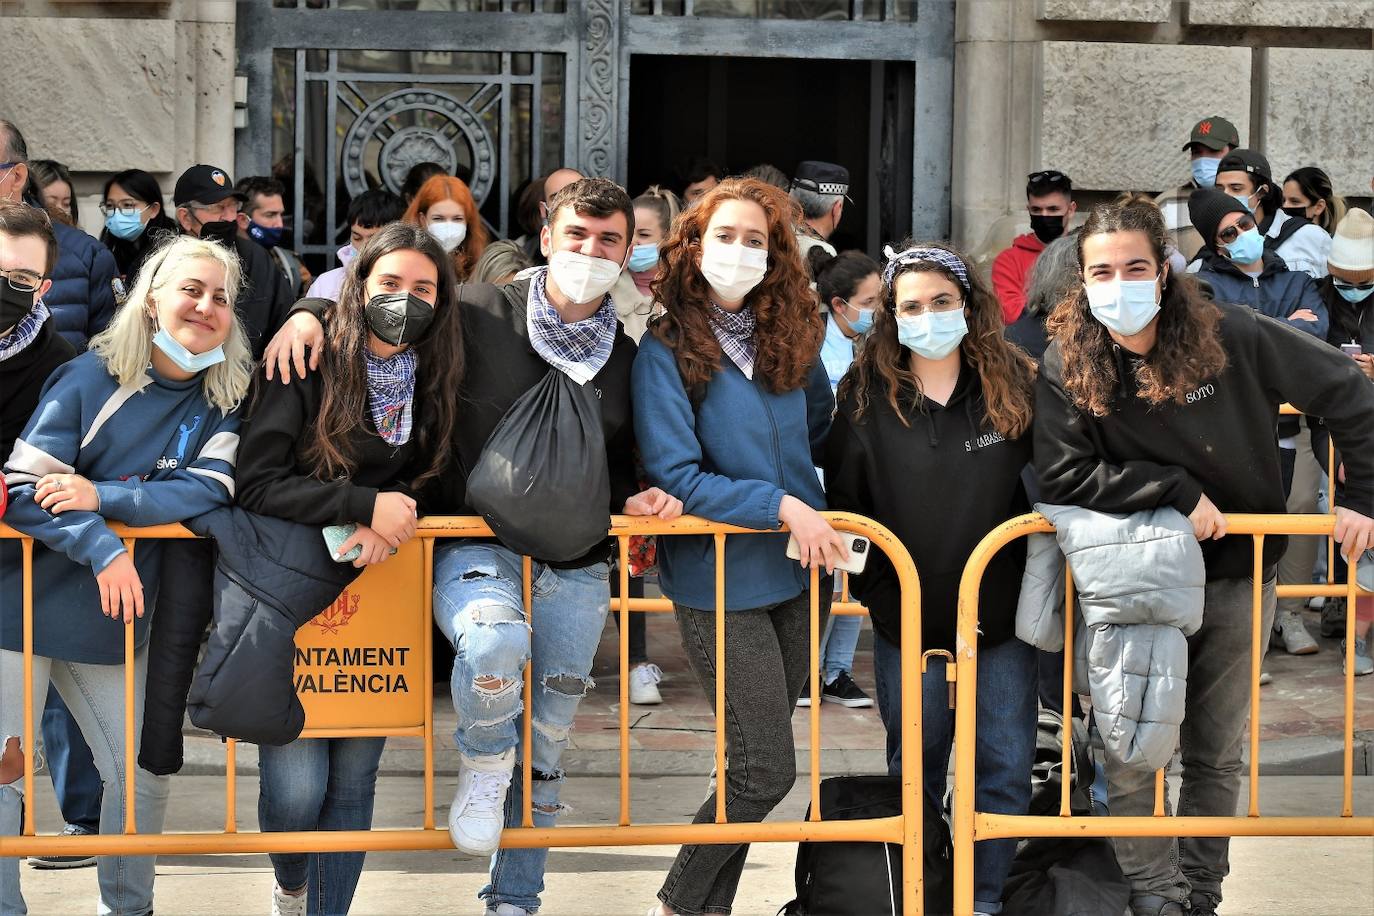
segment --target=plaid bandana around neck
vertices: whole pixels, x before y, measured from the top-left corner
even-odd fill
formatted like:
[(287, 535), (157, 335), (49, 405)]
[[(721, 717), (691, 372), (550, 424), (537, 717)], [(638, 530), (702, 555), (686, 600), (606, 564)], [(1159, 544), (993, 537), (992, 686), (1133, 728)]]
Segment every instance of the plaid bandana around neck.
[(754, 336), (757, 324), (756, 316), (750, 307), (746, 306), (736, 313), (727, 312), (712, 300), (710, 306), (711, 326), (717, 340), (726, 356), (735, 364), (746, 377), (752, 381), (756, 351)]
[(378, 434), (390, 445), (399, 446), (409, 441), (412, 428), (412, 411), (416, 379), (417, 358), (413, 347), (409, 347), (389, 358), (378, 357), (365, 347), (369, 410)]
[(47, 308), (40, 300), (15, 326), (10, 333), (0, 339), (0, 361), (6, 360), (21, 352), (33, 343), (50, 314)]
[(532, 275), (527, 302), (527, 329), (531, 344), (540, 357), (578, 384), (584, 384), (596, 376), (610, 359), (616, 338), (617, 316), (615, 306), (609, 294), (605, 296), (599, 309), (590, 317), (570, 324), (564, 322), (548, 299), (546, 288), (547, 266)]

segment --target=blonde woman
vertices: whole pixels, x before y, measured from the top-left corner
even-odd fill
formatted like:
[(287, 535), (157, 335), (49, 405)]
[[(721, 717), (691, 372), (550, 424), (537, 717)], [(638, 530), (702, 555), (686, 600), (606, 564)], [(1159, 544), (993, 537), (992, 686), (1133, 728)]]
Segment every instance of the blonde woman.
[[(160, 542), (142, 541), (132, 559), (106, 522), (143, 526), (181, 522), (232, 501), (239, 405), (249, 385), (251, 361), (247, 340), (233, 309), (242, 273), (236, 255), (213, 243), (182, 236), (152, 254), (111, 326), (91, 341), (90, 351), (54, 371), (34, 413), (4, 466), (12, 501), (4, 522), (34, 538), (33, 690), (36, 722), (50, 683), (57, 688), (93, 751), (103, 784), (100, 833), (124, 831), (124, 624), (135, 627), (135, 735), (142, 720), (148, 629), (159, 580)], [(22, 561), (17, 542), (6, 542), (0, 559), (0, 732), (7, 738), (0, 761), (0, 835), (19, 834), (24, 745), (22, 626)], [(97, 866), (102, 912), (150, 914), (153, 904), (153, 857), (101, 857)], [(169, 779), (140, 770), (136, 778), (137, 828), (143, 834), (162, 830)], [(0, 912), (24, 912), (16, 858), (0, 859)]]

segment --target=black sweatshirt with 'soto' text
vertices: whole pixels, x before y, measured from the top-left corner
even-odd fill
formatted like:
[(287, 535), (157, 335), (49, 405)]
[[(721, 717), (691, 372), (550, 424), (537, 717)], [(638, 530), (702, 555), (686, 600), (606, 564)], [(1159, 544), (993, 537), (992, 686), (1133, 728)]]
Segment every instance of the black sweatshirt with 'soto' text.
[[(1228, 367), (1177, 401), (1153, 406), (1137, 395), (1135, 372), (1141, 358), (1115, 347), (1117, 377), (1123, 380), (1109, 414), (1099, 418), (1077, 408), (1062, 384), (1063, 362), (1058, 343), (1051, 344), (1036, 386), (1035, 461), (1045, 502), (1123, 514), (1170, 505), (1188, 516), (1204, 494), (1224, 513), (1284, 514), (1285, 504), (1276, 437), (1277, 407), (1287, 401), (1309, 415), (1323, 417), (1344, 457), (1347, 482), (1338, 504), (1367, 516), (1374, 516), (1374, 388), (1346, 355), (1307, 334), (1244, 307), (1218, 304), (1223, 314), (1219, 332)], [(1254, 572), (1251, 537), (1230, 536), (1202, 544), (1209, 580), (1249, 577)], [(1271, 535), (1264, 540), (1264, 568), (1273, 567), (1283, 553), (1287, 538)]]

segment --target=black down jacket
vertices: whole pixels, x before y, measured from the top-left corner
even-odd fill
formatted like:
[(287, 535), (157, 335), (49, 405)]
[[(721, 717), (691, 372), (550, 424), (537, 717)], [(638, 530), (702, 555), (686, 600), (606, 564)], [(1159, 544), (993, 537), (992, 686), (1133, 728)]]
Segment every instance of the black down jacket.
[[(294, 688), (294, 640), (297, 630), (333, 601), (362, 571), (349, 564), (332, 561), (320, 529), (277, 518), (259, 515), (231, 506), (192, 519), (187, 526), (198, 535), (215, 538), (217, 548), (213, 579), (213, 622), (203, 659), (197, 668), (186, 701), (193, 724), (224, 736), (260, 744), (285, 745), (300, 736), (306, 716)], [(197, 640), (169, 638), (161, 643), (164, 652), (194, 655)], [(162, 710), (169, 698), (159, 690), (157, 718), (166, 725), (176, 716), (179, 737), (180, 711)], [(152, 736), (145, 720), (144, 741), (165, 742), (165, 727)], [(184, 623), (199, 634), (202, 623), (186, 618)], [(158, 747), (145, 746), (143, 756), (158, 756)], [(174, 621), (158, 621), (166, 627), (179, 626)], [(149, 715), (153, 715), (153, 697), (149, 695)], [(189, 660), (178, 658), (183, 667)]]

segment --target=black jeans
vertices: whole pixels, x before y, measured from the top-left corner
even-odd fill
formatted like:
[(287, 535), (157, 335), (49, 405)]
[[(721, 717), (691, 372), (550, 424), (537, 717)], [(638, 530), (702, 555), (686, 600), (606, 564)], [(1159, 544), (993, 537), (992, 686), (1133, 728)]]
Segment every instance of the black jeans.
[[(771, 606), (726, 613), (726, 743), (729, 763), (724, 779), (716, 782), (726, 788), (726, 814), (728, 822), (760, 822), (790, 791), (797, 775), (791, 716), (810, 671), (810, 595), (806, 590), (797, 597)], [(708, 913), (729, 914), (748, 852), (748, 844), (685, 846), (680, 850), (658, 895), (662, 902), (684, 916)], [(716, 692), (715, 611), (674, 605), (686, 655), (714, 709)], [(717, 803), (714, 791), (699, 809), (693, 823), (714, 823)], [(820, 599), (820, 628), (823, 633), (831, 600), (830, 584), (822, 579)]]

